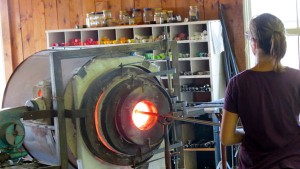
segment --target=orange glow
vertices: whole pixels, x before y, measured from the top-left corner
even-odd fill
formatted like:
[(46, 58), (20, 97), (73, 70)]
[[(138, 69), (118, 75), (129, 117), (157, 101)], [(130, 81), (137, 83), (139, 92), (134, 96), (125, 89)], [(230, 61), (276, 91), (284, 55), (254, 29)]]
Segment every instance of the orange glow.
[(103, 93), (102, 93), (99, 98), (97, 102), (94, 114), (95, 122), (95, 126), (98, 138), (105, 146), (106, 147), (110, 150), (114, 152), (116, 152), (107, 142), (106, 140), (102, 135), (100, 130), (99, 129), (98, 124), (99, 126), (99, 121), (98, 119), (100, 114), (99, 113), (99, 106), (102, 100), (101, 100), (103, 96)]
[(138, 129), (142, 130), (146, 130), (150, 129), (156, 124), (157, 120), (158, 113), (157, 109), (154, 104), (150, 101), (144, 100), (145, 101), (138, 102), (135, 106), (132, 113), (132, 118), (133, 122)]
[(39, 89), (37, 93), (38, 98), (39, 97), (42, 97), (43, 95), (43, 93), (41, 89)]

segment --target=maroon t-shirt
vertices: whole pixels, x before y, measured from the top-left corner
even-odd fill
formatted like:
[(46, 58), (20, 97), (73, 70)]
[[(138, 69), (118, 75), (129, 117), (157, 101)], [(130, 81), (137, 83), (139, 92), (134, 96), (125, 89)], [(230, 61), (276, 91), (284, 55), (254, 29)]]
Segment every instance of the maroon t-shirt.
[(231, 79), (226, 89), (224, 109), (231, 112), (238, 114), (241, 119), (245, 133), (245, 137), (241, 145), (239, 153), (239, 168), (244, 169), (268, 169), (291, 168), (300, 169), (300, 128), (298, 123), (300, 110), (300, 70), (290, 68), (286, 68), (284, 72), (276, 72), (272, 71), (264, 72), (260, 72), (249, 70), (244, 71)]

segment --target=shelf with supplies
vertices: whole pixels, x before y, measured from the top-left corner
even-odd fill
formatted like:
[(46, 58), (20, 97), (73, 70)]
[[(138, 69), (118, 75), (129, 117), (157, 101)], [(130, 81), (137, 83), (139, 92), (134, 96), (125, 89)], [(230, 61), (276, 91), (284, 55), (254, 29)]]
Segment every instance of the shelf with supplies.
[[(166, 38), (177, 41), (178, 51), (178, 61), (175, 62), (171, 52), (157, 50), (151, 51), (151, 50), (136, 54), (144, 56), (146, 60), (156, 65), (162, 70), (166, 70), (169, 63), (175, 68), (178, 75), (179, 87), (179, 94), (178, 99), (182, 101), (193, 102), (208, 102), (222, 98), (225, 90), (225, 84), (221, 56), (223, 41), (220, 31), (221, 25), (219, 20), (210, 20), (206, 21), (201, 21), (163, 24), (135, 25), (77, 29), (53, 30), (46, 31), (47, 39), (47, 48), (74, 48), (76, 49), (81, 48), (100, 47), (118, 45), (144, 43), (156, 41)], [(220, 160), (217, 148), (213, 147), (204, 148), (182, 148), (180, 155), (179, 167), (191, 169), (203, 168), (203, 165), (215, 168), (215, 164), (202, 164), (198, 159), (212, 158), (212, 162)], [(214, 133), (215, 128), (211, 126), (203, 126), (190, 123), (181, 123), (176, 126), (177, 138), (183, 142), (184, 144), (190, 140), (198, 140), (205, 139), (208, 141), (217, 140)], [(168, 80), (167, 76), (161, 76), (160, 79), (163, 85), (168, 89)], [(211, 115), (202, 115), (198, 118), (203, 118), (208, 120), (212, 120)], [(171, 76), (174, 83), (177, 76)], [(170, 62), (167, 62), (167, 58)]]

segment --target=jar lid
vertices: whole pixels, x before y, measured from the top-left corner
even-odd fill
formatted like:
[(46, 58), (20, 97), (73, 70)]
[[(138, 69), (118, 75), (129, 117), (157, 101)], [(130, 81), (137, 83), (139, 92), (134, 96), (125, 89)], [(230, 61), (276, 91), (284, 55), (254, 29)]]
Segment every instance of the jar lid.
[(95, 14), (103, 14), (103, 12), (95, 12)]
[(144, 11), (148, 11), (152, 10), (152, 8), (144, 8)]
[(138, 8), (137, 8), (132, 10), (134, 11), (132, 12), (138, 12), (142, 10)]
[(120, 10), (120, 14), (127, 14), (129, 13), (125, 10)]

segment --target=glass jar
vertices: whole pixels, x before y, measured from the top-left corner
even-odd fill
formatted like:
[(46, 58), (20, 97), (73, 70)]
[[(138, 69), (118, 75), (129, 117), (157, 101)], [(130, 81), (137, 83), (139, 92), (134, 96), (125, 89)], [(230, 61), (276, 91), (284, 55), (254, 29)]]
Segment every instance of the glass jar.
[(119, 14), (119, 24), (122, 25), (128, 25), (129, 23), (129, 15), (127, 11), (123, 10), (121, 10)]
[(128, 24), (130, 25), (134, 25), (135, 23), (135, 19), (131, 17), (129, 17)]
[(171, 10), (172, 11), (168, 11), (167, 14), (167, 21), (168, 23), (172, 23), (175, 22), (175, 19), (173, 15), (173, 11)]
[(190, 6), (189, 11), (189, 20), (192, 21), (199, 21), (199, 11), (197, 6)]
[(90, 13), (86, 13), (86, 18), (85, 23), (87, 27), (90, 27), (90, 18), (89, 17)]
[(143, 17), (143, 23), (146, 24), (150, 24), (151, 21), (153, 21), (153, 16), (152, 9), (150, 8), (144, 8)]
[(161, 23), (160, 22), (161, 17), (161, 13), (162, 9), (160, 8), (155, 8), (154, 17), (154, 22), (157, 24)]
[(89, 28), (94, 26), (94, 12), (89, 12), (91, 13), (87, 13), (86, 16), (86, 24), (88, 28), (89, 26)]
[(168, 18), (167, 14), (167, 10), (163, 10), (161, 14), (162, 20), (163, 18), (163, 23), (167, 23), (167, 18)]
[(135, 24), (142, 24), (143, 22), (142, 13), (141, 9), (133, 9), (132, 14), (132, 18), (134, 18)]
[(111, 10), (103, 10), (103, 15), (104, 19), (111, 19), (112, 18), (112, 14)]
[(93, 27), (101, 27), (105, 25), (105, 21), (103, 17), (103, 12), (95, 12), (94, 15), (94, 22)]

